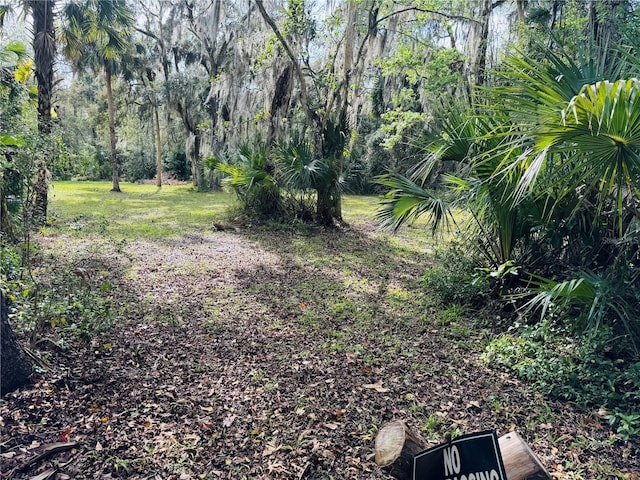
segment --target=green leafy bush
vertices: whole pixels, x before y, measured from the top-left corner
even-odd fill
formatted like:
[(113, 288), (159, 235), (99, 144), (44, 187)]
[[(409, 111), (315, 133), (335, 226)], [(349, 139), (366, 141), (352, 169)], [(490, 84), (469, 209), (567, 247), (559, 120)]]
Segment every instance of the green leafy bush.
[(422, 277), (422, 284), (435, 295), (436, 299), (445, 304), (476, 305), (483, 302), (488, 294), (488, 284), (474, 281), (477, 279), (476, 262), (462, 251), (461, 246), (455, 244), (447, 249), (436, 251), (434, 258), (434, 266), (428, 269)]
[(150, 155), (145, 155), (140, 152), (129, 152), (125, 157), (123, 163), (123, 172), (129, 182), (136, 182), (141, 180), (154, 178), (156, 173), (156, 168), (155, 159)]
[(109, 280), (89, 280), (86, 272), (81, 269), (65, 269), (58, 266), (50, 268), (41, 263), (38, 284), (23, 268), (21, 255), (14, 249), (3, 246), (0, 250), (0, 286), (4, 291), (8, 301), (9, 317), (15, 330), (35, 343), (48, 332), (54, 332), (58, 335), (68, 335), (85, 339), (89, 339), (96, 335), (107, 331), (113, 324), (117, 313), (114, 295), (114, 287)]
[[(558, 326), (551, 320), (545, 320), (525, 329), (520, 334), (510, 333), (503, 334), (490, 343), (483, 356), (486, 363), (497, 364), (515, 372), (519, 378), (525, 380), (542, 393), (552, 397), (575, 402), (584, 406), (605, 406), (616, 412), (625, 412), (617, 415), (618, 423), (624, 414), (630, 422), (638, 412), (638, 400), (640, 385), (640, 364), (629, 362), (623, 358), (619, 358), (616, 340), (609, 329), (602, 328), (594, 335), (577, 339), (570, 333), (570, 329), (563, 326)], [(632, 432), (633, 425), (627, 422), (629, 429), (623, 426), (623, 430), (631, 435), (638, 434)]]
[(178, 150), (171, 150), (164, 155), (163, 162), (163, 168), (166, 173), (181, 181), (185, 181), (190, 178), (191, 174), (189, 163), (185, 152)]

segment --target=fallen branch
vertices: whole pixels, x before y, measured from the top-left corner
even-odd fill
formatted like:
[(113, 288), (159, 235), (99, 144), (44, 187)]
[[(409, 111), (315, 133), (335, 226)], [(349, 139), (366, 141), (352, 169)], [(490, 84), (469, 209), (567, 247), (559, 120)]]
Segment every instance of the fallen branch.
[(79, 442), (55, 442), (57, 443), (50, 444), (44, 447), (43, 451), (29, 460), (22, 466), (15, 470), (15, 472), (24, 472), (29, 469), (33, 466), (50, 457), (58, 453), (70, 450), (79, 446)]
[(57, 469), (55, 468), (51, 468), (36, 476), (31, 477), (29, 480), (47, 480), (57, 473)]

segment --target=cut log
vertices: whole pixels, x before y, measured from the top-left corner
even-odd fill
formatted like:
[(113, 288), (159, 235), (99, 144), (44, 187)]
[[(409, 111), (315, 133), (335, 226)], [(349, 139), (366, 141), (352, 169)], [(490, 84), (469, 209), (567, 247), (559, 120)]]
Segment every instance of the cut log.
[(413, 471), (413, 457), (424, 450), (425, 442), (411, 432), (405, 424), (401, 420), (397, 420), (384, 425), (376, 437), (375, 446), (375, 461), (386, 472), (390, 475), (399, 480), (411, 480)]
[[(425, 443), (417, 436), (400, 420), (395, 420), (383, 426), (376, 437), (375, 446), (375, 461), (386, 473), (399, 480), (412, 480), (413, 472), (413, 457), (428, 448)], [(549, 474), (533, 452), (517, 433), (511, 432), (499, 438), (499, 445), (508, 480), (552, 480)]]
[(499, 445), (508, 480), (546, 480), (551, 478), (549, 474), (529, 447), (519, 435), (515, 432), (510, 432), (499, 438)]

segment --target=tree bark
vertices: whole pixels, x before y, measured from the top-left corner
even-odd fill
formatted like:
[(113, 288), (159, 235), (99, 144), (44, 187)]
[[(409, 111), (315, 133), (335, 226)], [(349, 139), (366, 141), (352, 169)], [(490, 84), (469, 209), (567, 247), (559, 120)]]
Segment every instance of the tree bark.
[(425, 449), (425, 443), (411, 432), (402, 421), (396, 420), (385, 425), (380, 431), (376, 438), (375, 445), (375, 462), (390, 475), (400, 480), (408, 480), (412, 478), (413, 460), (416, 455)]
[(201, 137), (199, 133), (189, 132), (185, 144), (185, 150), (188, 160), (190, 161), (192, 173), (192, 182), (194, 187), (199, 191), (206, 191), (207, 187), (204, 180), (204, 168), (200, 155)]
[[(35, 67), (35, 72), (38, 88), (38, 131), (45, 136), (51, 133), (51, 119), (54, 60), (56, 53), (53, 6), (56, 0), (32, 0), (28, 3), (33, 15), (34, 31), (33, 43)], [(48, 204), (48, 193), (49, 181), (48, 160), (45, 153), (43, 153), (38, 172), (34, 189), (33, 210), (32, 219), (39, 224), (46, 223)]]
[(159, 189), (162, 185), (162, 173), (163, 169), (162, 160), (162, 143), (159, 118), (158, 109), (157, 105), (153, 105), (154, 122), (155, 126), (156, 148), (156, 185)]
[(8, 315), (6, 302), (2, 291), (0, 289), (0, 396), (5, 394), (27, 383), (32, 372), (32, 365), (30, 360), (18, 343), (14, 333), (8, 321)]
[(518, 22), (524, 23), (526, 19), (525, 14), (525, 0), (516, 0), (517, 14)]
[(110, 141), (113, 185), (111, 191), (117, 192), (121, 192), (119, 181), (120, 180), (119, 173), (119, 161), (116, 148), (117, 141), (115, 127), (115, 111), (112, 87), (112, 75), (109, 67), (105, 65), (105, 78), (107, 94), (108, 114)]
[(479, 41), (477, 51), (476, 61), (474, 66), (475, 74), (475, 85), (480, 86), (484, 85), (486, 78), (486, 61), (488, 45), (489, 23), (492, 10), (492, 0), (482, 0), (481, 23)]

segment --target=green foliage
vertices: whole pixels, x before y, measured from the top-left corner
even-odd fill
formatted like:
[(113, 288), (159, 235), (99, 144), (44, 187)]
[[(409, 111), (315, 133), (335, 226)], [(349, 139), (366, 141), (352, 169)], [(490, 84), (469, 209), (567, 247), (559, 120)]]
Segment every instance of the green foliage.
[(155, 178), (156, 170), (155, 158), (147, 152), (141, 151), (133, 152), (128, 152), (128, 155), (124, 156), (122, 163), (123, 172), (125, 177), (131, 182), (137, 182), (142, 180)]
[(282, 209), (281, 197), (279, 189), (272, 174), (273, 166), (269, 164), (266, 147), (261, 146), (255, 146), (243, 145), (229, 164), (212, 157), (207, 160), (207, 166), (227, 176), (226, 181), (236, 194), (242, 203), (247, 213), (265, 218), (278, 217)]
[[(553, 397), (575, 402), (585, 406), (598, 407), (603, 405), (617, 412), (626, 412), (616, 416), (621, 427), (618, 432), (624, 440), (636, 435), (638, 407), (637, 396), (639, 383), (637, 363), (631, 363), (617, 356), (621, 353), (616, 344), (616, 338), (612, 336), (610, 330), (602, 329), (594, 336), (584, 337), (578, 340), (571, 334), (571, 330), (557, 324), (550, 320), (545, 320), (531, 327), (524, 328), (518, 335), (512, 333), (504, 334), (492, 341), (483, 355), (486, 362), (502, 366), (517, 373), (519, 377), (530, 383), (540, 392)], [(622, 418), (626, 419), (626, 424), (622, 424)]]
[(617, 435), (621, 440), (628, 441), (640, 438), (640, 414), (627, 414), (620, 412), (614, 412), (607, 417), (611, 426), (615, 427)]
[(126, 0), (93, 0), (82, 2), (78, 1), (68, 2), (64, 7), (64, 16), (66, 23), (62, 33), (63, 47), (65, 55), (76, 60), (78, 66), (83, 69), (88, 66), (101, 68), (105, 67), (131, 47), (129, 35), (134, 22), (134, 18), (126, 3)]
[[(638, 322), (637, 301), (640, 295), (634, 282), (627, 277), (628, 272), (618, 269), (612, 269), (601, 273), (587, 271), (578, 273), (574, 276), (562, 281), (555, 281), (547, 278), (535, 276), (531, 279), (529, 289), (532, 297), (521, 309), (526, 313), (538, 310), (544, 319), (546, 313), (553, 315), (564, 315), (573, 317), (576, 330), (595, 336), (604, 324), (626, 340), (634, 351), (638, 352), (640, 326)], [(571, 311), (577, 308), (577, 312)]]
[(478, 262), (463, 251), (462, 246), (454, 244), (448, 248), (436, 251), (433, 261), (435, 265), (426, 271), (422, 278), (422, 283), (439, 301), (446, 305), (469, 305), (476, 306), (486, 300), (488, 293), (486, 284), (476, 282), (477, 274), (476, 267)]
[[(479, 251), (488, 261), (487, 271), (498, 273), (504, 265), (517, 265), (532, 273), (534, 280), (527, 286), (534, 296), (525, 307), (525, 314), (539, 307), (544, 314), (551, 305), (562, 308), (563, 314), (574, 317), (582, 332), (596, 335), (603, 324), (627, 338), (626, 346), (638, 344), (635, 304), (639, 296), (634, 284), (639, 275), (634, 254), (638, 247), (637, 224), (634, 205), (639, 201), (640, 157), (638, 83), (635, 79), (617, 80), (628, 65), (573, 58), (550, 51), (543, 60), (520, 55), (508, 58), (501, 73), (505, 84), (484, 90), (489, 104), (470, 110), (453, 105), (439, 115), (432, 135), (424, 136), (424, 159), (406, 176), (394, 173), (381, 177), (380, 182), (390, 189), (377, 214), (383, 225), (394, 229), (425, 214), (430, 216), (433, 231), (448, 214), (449, 204), (468, 209), (471, 229), (465, 241)], [(424, 187), (434, 170), (445, 164), (454, 164), (443, 178), (443, 192)], [(500, 276), (502, 294), (512, 287), (524, 287), (518, 278)]]
[(391, 173), (378, 177), (378, 183), (391, 189), (381, 201), (381, 206), (377, 215), (381, 228), (397, 230), (404, 224), (413, 221), (419, 217), (427, 215), (432, 226), (432, 233), (435, 233), (442, 222), (447, 222), (452, 216), (446, 201), (442, 198), (435, 195), (401, 174)]
[(49, 332), (54, 332), (58, 335), (78, 337), (88, 339), (109, 329), (113, 324), (116, 314), (113, 284), (107, 279), (102, 279), (98, 282), (93, 282), (83, 268), (72, 269), (50, 264), (40, 259), (40, 267), (36, 273), (27, 271), (32, 267), (23, 263), (23, 256), (18, 249), (6, 246), (0, 248), (0, 286), (4, 291), (8, 301), (9, 317), (16, 331), (36, 343), (41, 337)]
[(191, 174), (186, 154), (183, 150), (172, 149), (172, 150), (165, 152), (163, 159), (163, 170), (168, 174), (182, 181), (188, 180)]
[(22, 262), (22, 258), (19, 252), (15, 248), (8, 246), (0, 246), (0, 279), (5, 285), (9, 279), (17, 279), (20, 275)]

